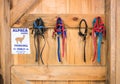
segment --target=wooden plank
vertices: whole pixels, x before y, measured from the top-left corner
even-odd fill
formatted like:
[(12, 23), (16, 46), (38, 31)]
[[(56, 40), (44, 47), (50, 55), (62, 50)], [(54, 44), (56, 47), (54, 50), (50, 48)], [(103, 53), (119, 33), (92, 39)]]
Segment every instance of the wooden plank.
[(90, 84), (90, 82), (88, 81), (76, 81), (72, 80), (74, 81), (69, 81), (69, 84)]
[(19, 2), (19, 0), (10, 0), (10, 9), (14, 8)]
[(96, 0), (73, 0), (75, 1), (70, 0), (70, 14), (104, 14), (104, 9), (105, 11), (104, 7), (105, 8), (104, 6), (105, 2), (104, 1), (106, 0), (98, 0), (100, 1)]
[[(56, 84), (56, 81), (43, 81), (43, 84)], [(39, 82), (38, 81), (38, 83), (39, 83)]]
[(68, 10), (67, 4), (70, 3), (66, 1), (68, 0), (56, 0), (56, 14), (66, 14), (69, 9)]
[[(41, 17), (43, 19), (46, 26), (53, 26), (54, 27), (55, 26), (57, 17), (61, 17), (66, 25), (70, 26), (71, 27), (75, 27), (79, 25), (80, 20), (84, 18), (84, 20), (85, 18), (87, 22), (89, 27), (92, 27), (92, 22), (95, 17), (100, 16), (104, 19), (102, 20), (105, 21), (105, 15), (103, 14), (60, 14), (62, 15), (54, 14), (29, 14), (27, 15), (23, 18), (19, 20), (20, 21), (12, 26), (15, 27), (27, 27), (32, 28), (33, 27), (32, 23), (33, 25), (33, 21), (39, 17)], [(72, 20), (75, 18), (79, 18), (76, 20)]]
[(15, 66), (13, 67), (12, 68), (11, 73), (14, 75), (22, 76), (23, 79), (28, 80), (105, 80), (106, 76), (105, 77), (106, 70), (104, 66), (102, 67), (96, 66), (92, 67), (94, 66), (89, 67), (91, 66), (80, 66), (82, 67), (78, 66)]
[[(101, 14), (105, 14), (105, 1), (107, 0), (98, 0), (100, 1), (96, 0), (90, 0), (88, 1), (92, 3), (91, 9), (92, 7), (92, 10), (89, 10), (93, 13), (91, 14), (99, 14), (97, 13)], [(87, 1), (88, 0), (86, 0), (86, 1)]]
[(30, 13), (31, 14), (65, 14), (67, 12), (67, 8), (66, 5), (67, 7), (66, 3), (67, 5), (67, 0), (51, 0), (49, 3), (49, 0), (41, 0), (38, 4), (34, 9), (35, 10), (31, 10)]
[(47, 1), (49, 0), (43, 0), (42, 3), (42, 12), (45, 14), (52, 14), (56, 13), (56, 0)]
[(46, 0), (41, 0), (38, 4), (34, 9), (35, 10), (31, 10), (30, 14), (104, 14), (105, 12), (105, 0), (98, 0), (100, 1), (94, 0), (73, 0), (75, 1), (69, 0), (50, 0), (52, 1)]
[(31, 81), (30, 80), (31, 84), (108, 84), (103, 81), (76, 81), (72, 80), (74, 81), (42, 81), (44, 82), (38, 81)]
[(30, 84), (43, 84), (43, 81), (30, 81), (29, 80)]
[[(89, 26), (91, 27), (92, 18), (90, 21), (91, 16), (88, 15), (91, 14), (92, 14), (96, 16), (99, 15), (99, 14), (104, 16), (104, 1), (106, 0), (98, 0), (100, 1), (94, 0), (74, 0), (77, 2), (71, 1), (73, 0), (51, 0), (51, 2), (48, 0), (39, 0), (38, 6), (34, 6), (34, 10), (32, 10), (28, 13), (33, 14), (46, 14), (45, 17), (47, 16), (49, 17), (45, 19), (45, 22), (47, 26), (54, 26), (55, 24), (56, 16), (54, 17), (53, 13), (56, 14), (62, 14), (66, 14), (66, 10), (67, 10), (67, 14), (87, 14), (89, 14), (84, 16), (79, 18), (78, 21), (72, 21), (72, 18), (68, 19), (64, 18), (64, 19), (67, 25), (68, 24), (70, 26), (78, 26), (79, 21), (81, 18), (85, 18), (88, 17), (87, 21), (88, 21)], [(67, 37), (67, 45), (70, 45), (68, 46), (67, 47), (67, 53), (64, 54), (67, 54), (64, 59), (64, 63), (62, 64), (81, 64), (83, 65), (84, 63), (82, 59), (83, 59), (81, 54), (82, 50), (82, 46), (83, 46), (81, 38), (78, 35), (78, 31), (75, 27), (76, 30), (73, 29), (67, 30), (67, 34), (71, 37)], [(45, 62), (45, 64), (58, 64), (57, 59), (56, 50), (57, 46), (49, 46), (52, 44), (56, 44), (56, 41), (51, 37), (52, 35), (53, 30), (52, 29), (48, 31), (46, 36), (47, 38), (48, 44), (47, 44), (43, 53), (43, 58)], [(30, 35), (31, 39), (30, 37), (32, 43), (31, 44), (32, 54), (28, 55), (13, 55), (14, 57), (15, 62), (13, 62), (17, 65), (26, 64), (35, 64), (34, 60), (35, 56), (35, 52), (33, 43), (33, 39), (32, 35)], [(93, 65), (91, 61), (92, 55), (92, 40), (91, 36), (88, 36), (87, 41), (87, 62), (85, 65), (85, 68), (87, 64), (90, 65)], [(26, 15), (24, 19), (24, 17), (15, 24), (14, 27), (32, 27), (32, 22), (38, 17), (34, 17), (33, 21), (32, 19), (26, 19)], [(98, 82), (100, 81), (95, 82), (87, 81), (77, 81), (79, 82), (72, 81), (70, 84), (106, 84), (103, 82)], [(69, 83), (70, 82), (62, 81), (44, 81), (45, 84), (69, 84)], [(104, 49), (105, 43), (102, 47), (103, 53), (102, 60), (102, 64), (100, 65), (105, 65), (105, 58), (104, 53), (105, 55)], [(36, 81), (34, 82), (30, 82), (33, 84), (43, 84), (43, 82)], [(60, 8), (61, 10), (59, 11), (59, 6), (63, 6)], [(42, 41), (41, 45), (43, 45), (45, 43)], [(76, 3), (79, 2), (81, 2), (81, 5)], [(74, 46), (70, 44), (73, 44), (74, 41), (75, 45)], [(73, 2), (73, 9), (71, 6)], [(76, 49), (72, 50), (74, 49), (70, 49), (74, 47)], [(32, 17), (30, 16), (28, 16), (28, 18)], [(53, 16), (51, 20), (50, 17), (51, 18), (51, 16)], [(75, 6), (74, 2), (75, 3), (77, 4)], [(48, 13), (51, 14), (51, 15), (48, 15)], [(50, 20), (50, 22), (48, 22), (49, 20), (49, 18)], [(58, 16), (60, 16), (61, 15), (56, 15)], [(66, 17), (69, 15), (67, 15), (65, 16)], [(41, 70), (36, 69), (39, 71)], [(78, 8), (74, 9), (76, 7)], [(67, 7), (66, 5), (67, 3)], [(90, 30), (89, 32), (91, 32)], [(89, 66), (91, 67), (93, 66)], [(101, 4), (103, 5), (100, 5)], [(74, 11), (76, 12), (73, 12)], [(38, 16), (39, 18), (39, 15)], [(49, 25), (50, 24), (52, 25)], [(71, 52), (72, 51), (74, 52)]]
[(2, 74), (4, 80), (4, 84), (10, 84), (10, 68), (12, 64), (11, 61), (12, 59), (10, 49), (10, 30), (9, 26), (10, 22), (10, 4), (9, 0), (0, 0), (1, 5), (0, 9), (1, 7), (0, 13), (1, 15), (0, 16), (1, 20), (0, 25), (1, 23), (0, 28), (0, 32), (1, 36), (0, 34), (1, 43), (1, 47), (0, 56), (2, 56), (1, 60), (0, 58), (1, 62), (1, 66)]
[(87, 84), (109, 84), (104, 81), (89, 81), (91, 82)]
[(120, 41), (119, 37), (120, 37), (119, 33), (120, 35), (120, 27), (119, 29), (120, 25), (120, 15), (119, 17), (120, 13), (120, 10), (119, 12), (120, 8), (120, 0), (116, 0), (116, 4), (117, 8), (116, 13), (116, 84), (119, 84), (120, 82), (119, 77), (120, 79), (120, 72), (119, 74), (120, 66), (120, 62), (119, 58), (120, 60), (119, 54), (120, 56), (120, 46), (119, 45)]
[[(4, 4), (2, 0), (0, 0), (0, 3), (2, 3), (0, 6), (0, 27), (2, 27), (2, 23), (3, 17), (2, 19), (3, 15), (4, 10), (3, 12), (4, 8), (3, 10)], [(1, 48), (2, 48), (0, 43), (0, 71), (2, 71), (1, 66), (2, 68), (1, 63), (2, 60), (1, 59)], [(0, 30), (0, 39), (1, 37), (1, 28)]]
[(109, 60), (107, 65), (108, 67), (110, 63), (110, 68), (108, 68), (108, 72), (110, 70), (109, 74), (111, 75), (107, 75), (110, 77), (108, 77), (109, 81), (110, 84), (116, 84), (116, 56), (115, 58), (116, 54), (116, 0), (109, 0), (106, 2), (110, 4), (106, 6), (108, 6), (107, 10), (108, 8), (107, 12), (108, 10), (107, 18), (109, 18), (105, 21), (108, 21), (108, 25), (110, 26), (107, 26), (111, 29), (107, 30), (110, 32), (108, 32), (109, 38), (108, 37), (109, 41), (108, 43), (109, 45), (108, 50), (109, 48), (108, 54), (109, 52), (108, 56), (111, 56), (108, 58)]
[(36, 81), (36, 83), (34, 84), (44, 84), (43, 81)]
[(105, 20), (106, 27), (106, 31), (108, 31), (106, 34), (107, 39), (106, 37), (107, 40), (106, 43), (108, 44), (106, 44), (108, 52), (106, 52), (107, 56), (106, 59), (110, 61), (106, 61), (106, 66), (107, 71), (106, 75), (107, 73), (106, 81), (107, 79), (107, 84), (110, 84), (110, 62), (111, 58), (109, 57), (110, 55), (110, 45), (111, 47), (110, 42), (110, 38), (111, 40), (110, 35), (110, 31), (111, 25), (110, 20), (111, 22), (110, 18), (111, 20), (110, 16), (111, 18), (110, 12), (111, 14), (111, 9), (110, 0), (108, 0), (104, 3), (107, 3), (105, 4), (105, 8), (106, 12), (105, 10), (106, 19), (105, 17), (106, 21)]
[(14, 84), (33, 84), (31, 83), (30, 82), (25, 80), (19, 76), (13, 75), (11, 75), (11, 83)]
[(56, 81), (56, 84), (69, 84), (69, 82), (67, 81)]
[[(12, 9), (10, 12), (11, 17), (10, 18), (10, 25), (12, 26), (16, 21), (20, 19), (21, 15), (22, 17), (28, 9), (32, 7), (31, 6), (35, 4), (37, 1), (38, 0), (20, 0), (19, 3), (20, 4), (18, 4), (13, 8)], [(19, 11), (20, 12), (17, 11), (18, 9)]]
[(36, 81), (30, 81), (31, 84), (36, 84)]

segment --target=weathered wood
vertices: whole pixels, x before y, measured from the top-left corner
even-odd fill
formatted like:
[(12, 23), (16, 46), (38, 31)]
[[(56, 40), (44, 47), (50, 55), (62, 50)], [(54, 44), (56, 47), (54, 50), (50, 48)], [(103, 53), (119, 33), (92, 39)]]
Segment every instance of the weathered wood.
[[(107, 46), (106, 44), (108, 52), (106, 52), (107, 57), (106, 58), (106, 64), (107, 74), (106, 72), (107, 76), (106, 78), (107, 84), (110, 84), (110, 79), (109, 81), (110, 77), (110, 57), (109, 58), (110, 54), (110, 39), (109, 41), (110, 37), (110, 27), (111, 29), (110, 25), (111, 27), (110, 22), (110, 18), (111, 20), (110, 16), (111, 18), (110, 11), (111, 13), (110, 6), (111, 8), (110, 1), (111, 0), (107, 0), (105, 3), (107, 4), (105, 4), (105, 8), (106, 12), (105, 10), (105, 15), (106, 17), (105, 18), (106, 22), (105, 20), (106, 28), (106, 32), (107, 30), (106, 36), (107, 42), (106, 40)], [(108, 59), (109, 61), (107, 61)]]
[(10, 84), (10, 74), (11, 60), (12, 59), (10, 51), (11, 50), (10, 47), (10, 27), (9, 29), (10, 21), (10, 4), (9, 0), (0, 0), (2, 2), (0, 2), (2, 6), (1, 9), (2, 9), (0, 15), (1, 13), (1, 23), (0, 24), (1, 24), (0, 28), (1, 36), (0, 34), (1, 38), (0, 36), (1, 42), (1, 50), (0, 53), (1, 51), (0, 55), (2, 56), (1, 61), (1, 65), (2, 73), (4, 81), (4, 84)]
[[(105, 0), (98, 0), (100, 1), (96, 0), (73, 0), (75, 1), (69, 0), (50, 0), (52, 1), (46, 0), (41, 0), (37, 3), (38, 5), (33, 8), (34, 9), (29, 12), (31, 14), (104, 14), (105, 9), (104, 5), (105, 7)], [(12, 5), (18, 4), (14, 2), (17, 2), (20, 0), (16, 0), (18, 1), (14, 0), (16, 1), (13, 0), (14, 4)]]
[(116, 84), (116, 0), (110, 0), (110, 14), (109, 12), (110, 16), (109, 18), (110, 18), (109, 22), (110, 24), (110, 28), (108, 32), (110, 32), (109, 36), (110, 35), (109, 41), (110, 49), (110, 53), (109, 51), (110, 55), (109, 53), (110, 59), (110, 74), (109, 72), (110, 76), (110, 80), (109, 78), (110, 82), (110, 84)]
[(119, 80), (120, 76), (120, 72), (119, 74), (120, 66), (120, 45), (119, 47), (120, 41), (120, 0), (116, 0), (117, 11), (116, 9), (117, 13), (116, 11), (116, 84), (119, 84), (120, 82), (120, 78)]
[[(52, 1), (46, 0), (39, 0), (39, 2), (28, 11), (23, 17), (18, 20), (14, 26), (15, 27), (32, 27), (32, 23), (34, 20), (42, 15), (43, 20), (44, 19), (46, 27), (47, 26), (55, 26), (56, 16), (61, 16), (66, 24), (73, 27), (74, 26), (78, 26), (79, 21), (83, 18), (84, 18), (88, 21), (89, 27), (91, 27), (93, 18), (99, 15), (105, 20), (106, 15), (104, 15), (105, 13), (105, 0), (50, 0)], [(63, 59), (63, 63), (59, 64), (57, 60), (57, 53), (56, 55), (57, 50), (56, 41), (51, 37), (52, 35), (53, 29), (49, 29), (47, 32), (46, 36), (47, 42), (45, 49), (43, 52), (43, 58), (45, 62), (45, 64), (49, 65), (51, 64), (60, 65), (63, 67), (65, 67), (61, 65), (82, 65), (84, 66), (79, 66), (78, 70), (83, 70), (83, 67), (90, 67), (90, 68), (84, 68), (87, 73), (85, 74), (90, 74), (91, 77), (91, 75), (90, 71), (87, 71), (90, 69), (91, 71), (93, 67), (93, 69), (98, 67), (97, 71), (99, 71), (98, 69), (101, 67), (105, 69), (106, 62), (105, 58), (106, 56), (106, 52), (105, 48), (106, 46), (106, 42), (104, 39), (103, 42), (105, 44), (102, 44), (102, 58), (101, 66), (95, 63), (95, 64), (92, 63), (91, 60), (93, 56), (93, 52), (92, 37), (88, 35), (86, 47), (87, 46), (86, 52), (87, 54), (87, 63), (84, 63), (83, 60), (83, 54), (82, 56), (83, 48), (83, 43), (81, 39), (78, 35), (78, 29), (76, 28), (71, 29), (67, 27), (67, 44), (66, 49), (67, 53), (65, 53), (65, 58)], [(37, 64), (34, 60), (35, 58), (35, 53), (33, 39), (33, 35), (30, 34), (31, 51), (32, 51), (30, 55), (12, 55), (14, 58), (14, 64), (17, 65), (22, 65), (28, 64), (26, 65)], [(55, 79), (53, 82), (52, 78), (49, 82), (48, 80), (44, 81), (36, 81), (34, 80), (30, 83), (35, 84), (105, 84), (106, 77), (104, 77), (104, 81), (96, 81), (96, 76), (95, 79), (92, 81), (84, 80), (86, 81), (76, 80), (78, 81), (71, 80), (73, 81), (67, 81), (60, 80), (56, 81)], [(34, 66), (30, 68), (23, 68), (24, 66), (19, 70), (19, 72), (15, 72), (22, 74), (21, 72), (23, 72), (24, 75), (26, 72), (30, 78), (30, 76), (32, 80), (32, 76), (31, 75), (32, 74), (33, 76), (35, 72), (37, 77), (38, 76), (37, 73), (43, 73), (47, 74), (46, 71), (50, 70), (49, 74), (50, 73), (52, 73), (55, 69), (56, 71), (58, 66), (51, 68), (46, 69), (46, 67), (40, 66), (36, 69), (33, 68)], [(74, 17), (78, 17), (78, 19), (77, 21), (73, 21), (72, 18)], [(19, 1), (20, 0), (15, 0), (13, 7), (14, 8), (17, 1)], [(41, 46), (45, 43), (43, 42), (45, 41), (41, 40)], [(69, 69), (69, 66), (65, 66), (66, 68), (63, 68), (63, 70), (67, 68)], [(82, 72), (79, 72), (76, 76), (83, 73)], [(98, 66), (86, 66), (88, 65), (96, 65)], [(72, 72), (67, 73), (67, 71), (64, 72), (67, 74), (71, 73)], [(101, 73), (103, 73), (100, 70), (99, 75)], [(52, 76), (47, 75), (48, 78)], [(80, 78), (85, 78), (82, 76), (80, 76)], [(77, 69), (75, 67), (73, 71)], [(93, 74), (94, 76), (99, 74), (97, 74)], [(33, 16), (35, 15), (33, 14), (39, 14), (37, 15)], [(91, 32), (90, 30), (88, 34)], [(25, 69), (25, 73), (24, 73), (24, 69)], [(30, 71), (31, 73), (30, 75), (29, 74)], [(105, 71), (104, 76), (106, 73)], [(53, 46), (50, 45), (53, 44)], [(20, 70), (23, 70), (21, 71), (20, 73)], [(61, 75), (64, 73), (60, 72), (62, 73)], [(28, 74), (27, 72), (28, 69)], [(97, 70), (92, 70), (95, 71)], [(98, 72), (93, 72), (96, 73)], [(32, 72), (33, 70), (33, 74)]]
[(12, 9), (10, 12), (11, 17), (10, 18), (10, 26), (11, 26), (17, 21), (22, 17), (20, 16), (23, 16), (25, 14), (27, 10), (31, 8), (31, 6), (32, 6), (38, 1), (36, 0), (20, 0), (18, 4), (17, 2), (17, 5), (13, 8)]
[(105, 6), (104, 8), (105, 4), (104, 1), (106, 0), (74, 0), (74, 2), (71, 0), (70, 1), (70, 14), (104, 14)]
[(13, 67), (12, 68), (11, 73), (14, 75), (22, 76), (23, 79), (28, 80), (105, 80), (106, 75), (105, 77), (106, 70), (104, 66), (99, 67), (99, 66), (90, 67), (88, 66), (84, 67), (86, 66), (81, 67), (83, 66), (79, 67), (81, 66), (15, 66)]
[(103, 81), (76, 81), (72, 80), (74, 81), (41, 81), (43, 82), (39, 81), (31, 81), (31, 84), (108, 84)]
[[(63, 19), (64, 23), (66, 26), (66, 28), (73, 27), (74, 27), (78, 28), (80, 20), (84, 18), (84, 20), (85, 18), (87, 22), (89, 27), (92, 27), (92, 22), (95, 17), (100, 16), (101, 16), (104, 22), (105, 22), (105, 15), (103, 14), (60, 14), (62, 15), (56, 14), (29, 14), (25, 16), (23, 17), (25, 18), (21, 18), (18, 22), (19, 23), (14, 24), (13, 27), (25, 27), (32, 28), (33, 26), (33, 21), (38, 18), (41, 17), (43, 20), (46, 26), (52, 26), (54, 29), (54, 25), (55, 27), (57, 17), (61, 17)], [(74, 18), (77, 18), (77, 20), (74, 20)]]
[(20, 76), (16, 76), (17, 74), (12, 75), (14, 74), (11, 75), (11, 80), (12, 84), (32, 84), (30, 82), (25, 80), (21, 77)]
[[(2, 27), (2, 23), (3, 17), (2, 19), (3, 15), (3, 8), (4, 4), (1, 4), (0, 7), (0, 27)], [(1, 66), (1, 43), (0, 46), (0, 73), (2, 71)], [(0, 30), (0, 39), (1, 37), (1, 28)], [(4, 1), (0, 0), (0, 3), (4, 3), (2, 2)]]

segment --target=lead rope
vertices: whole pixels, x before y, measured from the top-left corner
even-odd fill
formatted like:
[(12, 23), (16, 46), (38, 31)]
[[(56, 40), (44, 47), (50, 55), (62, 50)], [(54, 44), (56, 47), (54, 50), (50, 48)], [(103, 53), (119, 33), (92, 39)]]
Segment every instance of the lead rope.
[[(105, 32), (106, 32), (104, 24), (102, 21), (101, 17), (96, 17), (93, 21), (93, 27), (92, 34), (94, 45), (94, 56), (92, 61), (94, 62), (97, 57), (97, 62), (100, 63), (101, 59), (101, 44), (103, 36), (105, 36)], [(97, 39), (97, 38), (98, 38), (99, 39)], [(98, 40), (98, 43), (97, 41)]]
[[(45, 31), (46, 31), (43, 20), (40, 18), (36, 19), (33, 23), (33, 31), (31, 32), (34, 32), (34, 44), (36, 51), (36, 57), (35, 61), (38, 62), (39, 58), (40, 58), (40, 59), (43, 65), (44, 63), (44, 62), (42, 58), (42, 53), (45, 47), (46, 43), (44, 35)], [(43, 48), (42, 48), (40, 52), (40, 40), (39, 42), (40, 38), (39, 40), (40, 36), (43, 37), (43, 38), (45, 42)]]
[[(88, 28), (88, 27), (87, 23), (85, 19), (82, 19), (79, 24), (79, 34), (78, 32), (79, 36), (81, 36), (83, 38), (84, 44), (84, 62), (86, 62), (86, 51), (85, 53), (86, 45), (86, 39)], [(85, 24), (85, 28), (84, 35), (81, 31), (81, 25), (83, 21)]]
[(57, 52), (58, 54), (58, 61), (61, 62), (62, 61), (61, 58), (60, 45), (60, 36), (62, 36), (62, 57), (64, 57), (64, 51), (65, 41), (66, 35), (66, 31), (61, 18), (59, 17), (57, 18), (56, 27), (54, 28), (53, 37), (56, 36), (57, 33), (58, 46)]

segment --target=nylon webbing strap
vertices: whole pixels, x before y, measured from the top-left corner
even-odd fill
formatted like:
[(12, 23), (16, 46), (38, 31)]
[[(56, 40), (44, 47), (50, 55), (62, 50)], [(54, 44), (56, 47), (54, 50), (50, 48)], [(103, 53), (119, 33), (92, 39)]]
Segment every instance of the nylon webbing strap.
[[(80, 35), (83, 39), (84, 43), (84, 62), (86, 62), (86, 53), (85, 51), (86, 47), (86, 39), (88, 28), (88, 27), (87, 23), (85, 19), (82, 19), (79, 24), (79, 37)], [(82, 33), (81, 28), (82, 23), (83, 21), (85, 25), (85, 29), (84, 33)]]

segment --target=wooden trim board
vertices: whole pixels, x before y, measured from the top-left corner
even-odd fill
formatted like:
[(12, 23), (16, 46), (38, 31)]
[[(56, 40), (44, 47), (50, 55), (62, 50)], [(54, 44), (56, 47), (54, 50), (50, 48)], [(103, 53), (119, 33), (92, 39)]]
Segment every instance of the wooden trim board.
[(11, 70), (12, 75), (15, 75), (29, 81), (32, 80), (106, 80), (106, 75), (105, 77), (106, 71), (106, 70), (105, 66), (99, 66), (101, 67), (97, 66), (54, 66), (50, 65), (52, 66), (13, 66)]
[[(85, 19), (86, 19), (88, 26), (88, 27), (92, 27), (92, 22), (95, 17), (100, 16), (101, 16), (103, 21), (105, 22), (105, 15), (103, 14), (26, 14), (26, 15), (22, 17), (19, 21), (12, 26), (13, 27), (23, 27), (32, 28), (33, 26), (33, 22), (37, 19), (35, 18), (39, 18), (39, 17), (43, 19), (44, 22), (46, 27), (49, 27), (47, 26), (52, 27), (54, 28), (56, 23), (57, 18), (60, 17), (61, 17), (64, 22), (64, 23), (67, 27), (65, 28), (73, 27), (77, 27), (78, 28), (80, 20), (84, 18)], [(76, 20), (73, 19), (76, 18)]]

